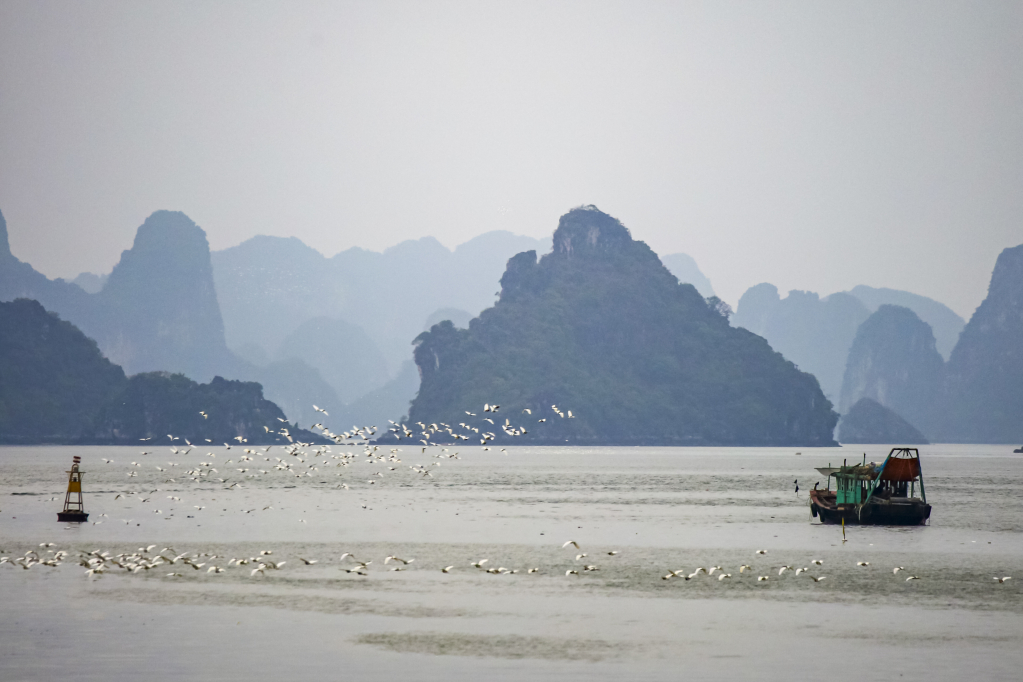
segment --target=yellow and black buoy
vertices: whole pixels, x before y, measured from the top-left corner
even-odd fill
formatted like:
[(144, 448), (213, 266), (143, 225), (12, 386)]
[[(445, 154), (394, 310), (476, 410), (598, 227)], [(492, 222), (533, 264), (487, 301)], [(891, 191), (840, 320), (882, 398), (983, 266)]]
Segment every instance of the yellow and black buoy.
[(58, 522), (84, 522), (88, 520), (88, 513), (84, 512), (81, 483), (83, 472), (79, 471), (80, 457), (74, 455), (72, 469), (66, 473), (70, 474), (63, 512), (58, 512)]

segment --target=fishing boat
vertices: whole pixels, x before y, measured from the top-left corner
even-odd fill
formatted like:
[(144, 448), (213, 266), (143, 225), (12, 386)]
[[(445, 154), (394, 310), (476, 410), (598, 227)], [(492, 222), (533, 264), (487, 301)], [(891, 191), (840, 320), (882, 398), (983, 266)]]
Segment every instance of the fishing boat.
[[(827, 478), (826, 490), (816, 486), (810, 492), (811, 514), (825, 523), (837, 523), (875, 525), (922, 525), (930, 518), (931, 506), (927, 502), (918, 448), (894, 447), (882, 464), (867, 463), (865, 454), (862, 464), (849, 465), (846, 460), (841, 467), (821, 467), (816, 470)], [(831, 478), (835, 478), (835, 489), (831, 489)]]

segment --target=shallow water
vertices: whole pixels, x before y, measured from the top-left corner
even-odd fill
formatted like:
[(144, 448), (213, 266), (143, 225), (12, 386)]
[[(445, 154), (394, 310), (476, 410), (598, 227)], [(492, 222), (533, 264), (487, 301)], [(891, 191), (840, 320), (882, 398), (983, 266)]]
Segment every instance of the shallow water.
[[(60, 567), (0, 565), (0, 680), (75, 678), (240, 679), (270, 674), (368, 680), (404, 675), (414, 679), (523, 678), (733, 679), (787, 679), (813, 668), (852, 660), (859, 679), (1017, 679), (1023, 660), (1023, 459), (1008, 447), (935, 445), (923, 449), (923, 468), (933, 513), (928, 527), (847, 529), (811, 521), (805, 491), (821, 478), (813, 468), (852, 459), (881, 461), (889, 448), (781, 449), (673, 448), (509, 448), (507, 453), (477, 448), (416, 448), (368, 459), (360, 447), (332, 447), (329, 453), (289, 456), (276, 447), (242, 463), (243, 448), (195, 448), (186, 456), (149, 443), (143, 448), (0, 447), (0, 555), (68, 549), (73, 553)], [(198, 571), (180, 563), (132, 573), (117, 569), (90, 578), (77, 562), (79, 552), (131, 553), (153, 544), (167, 556), (203, 553)], [(56, 523), (72, 454), (82, 455), (89, 524)], [(261, 550), (284, 566), (251, 575), (254, 564), (227, 566), (230, 558), (260, 557)], [(671, 570), (689, 572), (721, 565), (712, 577), (662, 579)], [(469, 565), (483, 559), (519, 573), (492, 575)], [(342, 571), (355, 566), (345, 552), (369, 563), (366, 577)], [(806, 575), (777, 574), (783, 565), (813, 568)], [(393, 572), (388, 554), (414, 561)], [(275, 457), (288, 461), (291, 470), (274, 470)], [(991, 576), (1017, 576), (1002, 585)]]

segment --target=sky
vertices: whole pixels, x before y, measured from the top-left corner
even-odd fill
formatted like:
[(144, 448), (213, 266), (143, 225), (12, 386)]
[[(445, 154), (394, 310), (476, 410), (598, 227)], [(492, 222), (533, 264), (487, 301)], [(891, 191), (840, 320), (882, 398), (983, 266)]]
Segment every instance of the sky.
[(659, 253), (688, 252), (710, 279), (718, 295), (734, 305), (746, 288), (761, 282), (826, 294), (862, 284), (903, 289), (935, 298), (968, 319), (985, 294), (992, 267), (1001, 249), (1023, 243), (1023, 2), (965, 2), (522, 2), (69, 2), (0, 1), (0, 200), (14, 254), (51, 277), (109, 272), (147, 215), (158, 209), (182, 210), (204, 228), (215, 251), (260, 234), (295, 236), (328, 256), (353, 246), (378, 250), (430, 234), (449, 247), (496, 228), (540, 238), (554, 231), (559, 216), (576, 205), (593, 204), (616, 217)]

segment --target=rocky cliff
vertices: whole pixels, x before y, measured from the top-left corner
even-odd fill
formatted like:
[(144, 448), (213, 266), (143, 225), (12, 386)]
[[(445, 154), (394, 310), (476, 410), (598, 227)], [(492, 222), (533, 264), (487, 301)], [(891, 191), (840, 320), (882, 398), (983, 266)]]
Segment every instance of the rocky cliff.
[(217, 374), (237, 375), (241, 366), (226, 348), (223, 325), (214, 284), (208, 243), (204, 231), (182, 212), (156, 211), (139, 227), (132, 248), (124, 252), (98, 296), (101, 325), (90, 324), (90, 331), (110, 359), (123, 366), (128, 373), (155, 371), (179, 372), (199, 381), (207, 381)]
[(495, 433), (497, 441), (509, 432), (481, 420), (484, 403), (499, 403), (513, 430), (526, 429), (517, 442), (788, 445), (829, 445), (837, 417), (812, 376), (798, 370), (753, 333), (735, 328), (689, 284), (680, 284), (644, 242), (634, 241), (622, 223), (590, 206), (564, 214), (553, 237), (553, 251), (538, 261), (535, 251), (520, 253), (508, 261), (498, 302), (471, 322), (466, 331), (444, 322), (417, 337), (415, 357), (421, 376), (421, 387), (408, 415), (411, 422), (459, 424)]
[(987, 296), (966, 325), (946, 367), (945, 389), (938, 410), (935, 438), (946, 442), (1023, 443), (1023, 244), (1003, 251), (998, 257), (991, 279)]
[(945, 305), (930, 298), (909, 292), (887, 288), (880, 288), (858, 285), (847, 292), (860, 300), (872, 313), (883, 305), (896, 305), (910, 309), (924, 322), (931, 327), (935, 340), (937, 350), (944, 360), (948, 359), (965, 325), (965, 320)]
[(848, 356), (838, 411), (844, 414), (862, 398), (869, 398), (890, 409), (926, 433), (932, 424), (933, 404), (942, 387), (944, 362), (936, 349), (936, 342), (930, 326), (908, 308), (883, 304), (858, 329)]

